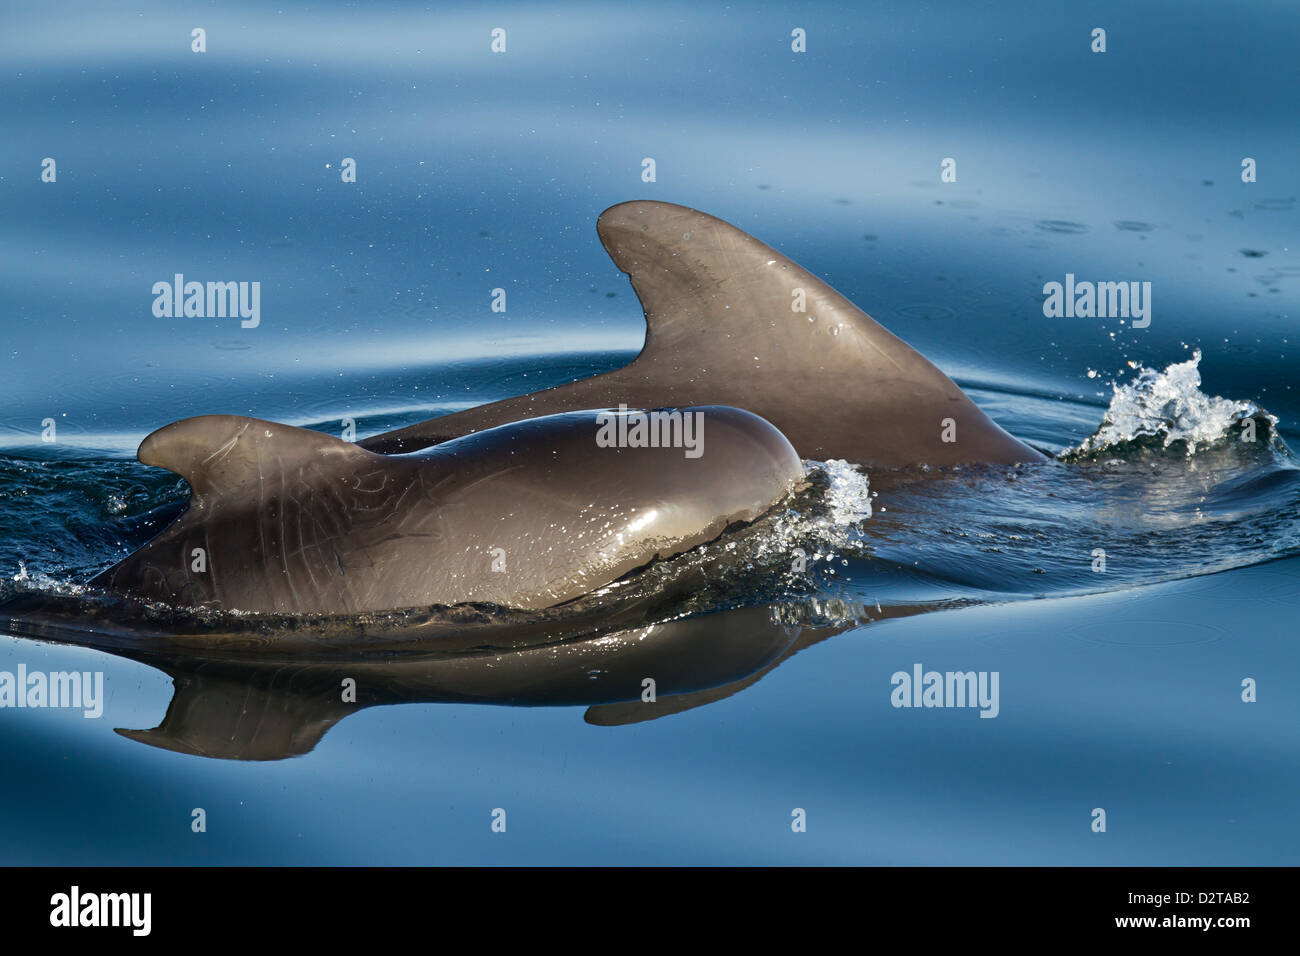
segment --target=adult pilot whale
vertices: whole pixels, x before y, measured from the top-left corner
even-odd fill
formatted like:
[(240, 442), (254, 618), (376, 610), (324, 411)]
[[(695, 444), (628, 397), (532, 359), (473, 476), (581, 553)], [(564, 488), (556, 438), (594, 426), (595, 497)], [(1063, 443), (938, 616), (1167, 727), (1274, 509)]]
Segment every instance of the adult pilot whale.
[(709, 406), (676, 410), (579, 411), (513, 422), (412, 454), (380, 455), (324, 433), (239, 416), (207, 415), (175, 422), (148, 435), (137, 452), (141, 462), (169, 469), (186, 479), (192, 492), (187, 509), (147, 544), (89, 582), (96, 587), (174, 606), (261, 613), (347, 614), (477, 602), (527, 610), (551, 608), (603, 587), (657, 558), (668, 558), (719, 537), (730, 526), (758, 519), (804, 481), (800, 457), (781, 433), (757, 415), (731, 407)]
[[(466, 410), (361, 440), (360, 446), (383, 453), (408, 452), (526, 417), (593, 407), (645, 407), (721, 404), (747, 409), (772, 423), (789, 438), (802, 457), (820, 460), (842, 458), (868, 466), (945, 465), (971, 462), (1018, 463), (1045, 457), (996, 426), (944, 373), (821, 280), (760, 241), (724, 221), (691, 208), (657, 201), (632, 201), (613, 206), (600, 215), (596, 228), (607, 253), (630, 280), (644, 310), (647, 328), (643, 350), (629, 366), (583, 380)], [(801, 299), (806, 311), (794, 311)]]

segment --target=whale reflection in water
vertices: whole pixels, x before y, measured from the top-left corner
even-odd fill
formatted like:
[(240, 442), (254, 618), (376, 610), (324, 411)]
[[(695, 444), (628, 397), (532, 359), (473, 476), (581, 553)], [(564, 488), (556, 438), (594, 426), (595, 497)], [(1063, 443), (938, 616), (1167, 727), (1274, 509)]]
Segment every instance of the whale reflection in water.
[(877, 621), (951, 607), (953, 603), (866, 607), (834, 601), (807, 601), (758, 605), (639, 626), (594, 629), (575, 636), (572, 624), (464, 631), (461, 642), (440, 635), (435, 652), (427, 642), (408, 643), (405, 650), (316, 655), (310, 660), (237, 641), (186, 646), (184, 639), (125, 637), (61, 625), (56, 615), (25, 607), (22, 618), (0, 620), (25, 637), (93, 647), (154, 667), (172, 677), (175, 693), (161, 724), (150, 730), (117, 729), (117, 733), (141, 743), (184, 754), (235, 760), (277, 760), (309, 753), (332, 726), (362, 708), (407, 703), (475, 703), (521, 706), (587, 706), (586, 723), (610, 727), (656, 719), (719, 701), (749, 687), (799, 651), (842, 632)]

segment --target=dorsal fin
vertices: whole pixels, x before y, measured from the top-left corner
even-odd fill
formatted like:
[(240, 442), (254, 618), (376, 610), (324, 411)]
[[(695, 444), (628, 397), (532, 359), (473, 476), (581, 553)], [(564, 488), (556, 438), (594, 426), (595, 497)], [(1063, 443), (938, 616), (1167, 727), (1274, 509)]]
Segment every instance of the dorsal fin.
[[(633, 362), (622, 369), (523, 396), (507, 399), (362, 440), (360, 446), (383, 453), (406, 452), (528, 416), (599, 407), (654, 407), (723, 404), (745, 409), (766, 419), (784, 433), (804, 458), (843, 458), (869, 466), (977, 462), (1017, 463), (1043, 457), (999, 428), (941, 370), (814, 275), (742, 230), (698, 210), (657, 201), (632, 201), (608, 208), (597, 221), (600, 238), (615, 263), (629, 276), (646, 315), (645, 346)], [(794, 309), (802, 296), (804, 311)]]
[(195, 495), (227, 492), (261, 476), (267, 469), (282, 461), (300, 461), (311, 455), (366, 456), (370, 454), (353, 444), (323, 433), (252, 418), (230, 415), (205, 415), (177, 421), (152, 432), (140, 445), (137, 456), (142, 463), (167, 469), (186, 479)]
[[(655, 201), (631, 201), (608, 208), (596, 224), (602, 243), (618, 267), (627, 273), (643, 307), (647, 323), (646, 341), (639, 360), (669, 359), (679, 363), (688, 356), (756, 372), (775, 366), (805, 366), (848, 355), (858, 375), (873, 382), (907, 380), (915, 389), (961, 396), (959, 388), (929, 361), (816, 276), (752, 236), (718, 218), (691, 208)], [(801, 290), (804, 311), (795, 312), (797, 290)]]

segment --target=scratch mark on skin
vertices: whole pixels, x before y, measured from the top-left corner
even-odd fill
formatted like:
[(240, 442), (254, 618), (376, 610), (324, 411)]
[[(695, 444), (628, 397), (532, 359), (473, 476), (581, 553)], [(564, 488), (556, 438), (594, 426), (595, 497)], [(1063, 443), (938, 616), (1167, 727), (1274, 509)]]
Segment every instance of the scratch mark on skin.
[[(376, 492), (382, 490), (387, 482), (387, 476), (383, 471), (376, 470), (362, 475), (358, 475), (354, 477), (353, 484), (354, 490), (361, 492)], [(378, 480), (374, 487), (367, 487), (372, 480)]]
[(242, 435), (246, 432), (249, 427), (249, 423), (244, 423), (231, 438), (200, 463), (201, 468), (206, 467), (215, 460), (220, 460), (230, 453), (234, 448)]
[(290, 571), (288, 559), (289, 544), (287, 534), (285, 507), (283, 496), (290, 483), (286, 474), (283, 461), (277, 458), (275, 463), (279, 471), (279, 480), (278, 485), (282, 497), (277, 513), (277, 517), (279, 532), (279, 562), (285, 583), (288, 588), (291, 599), (290, 608), (305, 607), (301, 599)]
[(411, 484), (408, 478), (407, 484), (398, 489), (394, 489), (391, 481), (386, 481), (381, 487), (373, 489), (353, 487), (351, 498), (351, 510), (360, 513), (373, 520), (382, 521), (390, 517), (396, 505), (394, 504), (395, 496), (398, 501), (409, 491)]
[(523, 469), (525, 466), (521, 464), (503, 468), (487, 473), (476, 479), (456, 489), (456, 493), (462, 495), (470, 491), (480, 484), (487, 481), (494, 479), (506, 474)]
[(329, 476), (322, 476), (324, 480), (313, 490), (313, 501), (320, 501), (320, 507), (314, 511), (319, 532), (323, 535), (322, 542), (329, 542), (346, 536), (358, 523), (352, 519), (349, 499), (344, 495), (340, 482), (328, 480)]
[[(309, 545), (303, 526), (304, 517), (311, 517), (315, 526), (316, 522), (310, 506), (305, 507), (296, 495), (289, 494), (289, 499), (295, 510), (295, 526), (298, 548), (286, 558), (298, 558), (307, 574), (311, 588), (319, 595), (323, 589), (320, 582), (316, 578), (312, 568), (312, 562), (306, 554), (309, 547), (313, 552), (319, 547), (315, 535)], [(311, 497), (311, 488), (307, 487), (309, 505)], [(314, 531), (320, 530), (317, 525)]]
[(395, 496), (391, 498), (386, 508), (386, 512), (380, 519), (379, 524), (387, 524), (397, 517), (402, 509), (403, 503), (411, 492), (413, 488), (413, 483), (407, 483)]

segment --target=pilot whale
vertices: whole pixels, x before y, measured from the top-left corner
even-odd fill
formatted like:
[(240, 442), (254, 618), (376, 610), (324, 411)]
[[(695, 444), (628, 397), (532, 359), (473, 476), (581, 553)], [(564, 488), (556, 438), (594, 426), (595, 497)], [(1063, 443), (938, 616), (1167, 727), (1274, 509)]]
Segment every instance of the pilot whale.
[(817, 460), (841, 458), (866, 466), (947, 465), (978, 462), (1011, 464), (1044, 459), (1043, 455), (1000, 429), (939, 369), (817, 277), (753, 237), (718, 218), (687, 207), (656, 201), (631, 201), (608, 208), (596, 223), (600, 240), (617, 266), (627, 274), (643, 307), (647, 328), (643, 350), (629, 366), (576, 382), (473, 408), (360, 440), (361, 447), (383, 453), (409, 452), (522, 418), (592, 407), (653, 407), (718, 404), (747, 409), (767, 420), (788, 437), (802, 457)]
[[(797, 452), (775, 427), (750, 412), (721, 405), (663, 411), (666, 441), (649, 444), (643, 410), (586, 410), (526, 419), (459, 438), (414, 454), (381, 455), (324, 433), (239, 416), (209, 415), (179, 421), (151, 433), (139, 447), (139, 461), (171, 470), (190, 483), (188, 509), (144, 546), (89, 582), (96, 587), (174, 606), (241, 612), (344, 615), (421, 606), (481, 603), (526, 610), (547, 609), (596, 590), (640, 567), (715, 539), (734, 524), (754, 521), (802, 484), (805, 472)], [(684, 430), (670, 428), (676, 414), (699, 422), (691, 447), (679, 447)]]
[[(815, 276), (745, 232), (702, 212), (667, 202), (633, 201), (608, 208), (596, 223), (601, 242), (637, 292), (648, 325), (643, 350), (630, 365), (603, 375), (493, 403), (348, 443), (320, 433), (236, 416), (203, 416), (166, 426), (144, 440), (138, 457), (187, 478), (193, 491), (187, 510), (145, 546), (89, 583), (171, 605), (254, 612), (344, 614), (439, 604), (484, 603), (528, 610), (551, 608), (603, 587), (652, 560), (679, 554), (769, 510), (804, 479), (800, 458), (848, 460), (868, 466), (1032, 461), (1044, 457), (997, 426), (939, 369)], [(593, 431), (594, 415), (612, 407), (706, 411), (711, 423), (708, 453), (696, 460), (674, 448), (602, 448)]]

